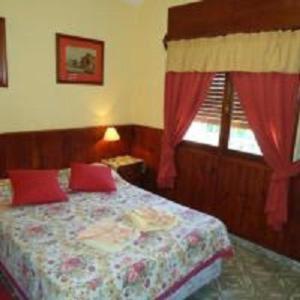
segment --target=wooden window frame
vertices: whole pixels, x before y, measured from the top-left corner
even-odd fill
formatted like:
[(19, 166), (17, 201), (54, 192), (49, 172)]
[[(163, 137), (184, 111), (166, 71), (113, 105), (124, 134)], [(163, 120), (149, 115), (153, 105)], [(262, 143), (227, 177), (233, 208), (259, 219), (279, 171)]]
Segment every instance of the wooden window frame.
[(184, 143), (191, 145), (194, 147), (199, 147), (202, 149), (212, 151), (218, 154), (218, 155), (222, 155), (227, 154), (227, 155), (241, 158), (250, 159), (250, 160), (264, 162), (263, 155), (245, 152), (237, 150), (229, 149), (228, 146), (230, 135), (231, 124), (232, 116), (232, 112), (234, 96), (234, 90), (232, 81), (230, 79), (230, 72), (223, 72), (225, 75), (225, 83), (224, 98), (222, 104), (222, 112), (220, 126), (219, 145), (217, 146), (201, 143), (202, 142), (184, 140)]

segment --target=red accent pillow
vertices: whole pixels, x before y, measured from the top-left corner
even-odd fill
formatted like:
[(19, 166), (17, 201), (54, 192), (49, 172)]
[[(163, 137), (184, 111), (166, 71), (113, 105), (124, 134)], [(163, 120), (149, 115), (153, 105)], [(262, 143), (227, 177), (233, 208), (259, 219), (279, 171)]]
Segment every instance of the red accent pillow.
[(13, 194), (12, 205), (40, 204), (58, 202), (66, 201), (68, 197), (66, 193), (60, 188), (58, 180), (58, 170), (9, 170), (8, 173), (12, 186), (13, 190)]
[(96, 192), (111, 192), (116, 190), (115, 180), (113, 179), (111, 170), (108, 166), (93, 165), (81, 163), (71, 163), (70, 189), (77, 191)]

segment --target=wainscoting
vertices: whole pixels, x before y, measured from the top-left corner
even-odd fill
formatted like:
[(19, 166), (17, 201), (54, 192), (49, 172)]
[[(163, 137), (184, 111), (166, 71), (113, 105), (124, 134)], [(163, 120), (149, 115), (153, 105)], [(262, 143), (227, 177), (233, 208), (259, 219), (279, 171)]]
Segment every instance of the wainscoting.
[(132, 154), (144, 158), (150, 168), (146, 174), (145, 187), (153, 191), (159, 193), (184, 205), (189, 206), (217, 217), (224, 221), (232, 233), (257, 243), (284, 255), (300, 260), (300, 185), (300, 177), (296, 178), (291, 181), (289, 212), (289, 221), (281, 233), (272, 231), (267, 225), (264, 210), (265, 200), (268, 188), (271, 172), (262, 159), (251, 159), (233, 152), (220, 153), (209, 147), (205, 147), (187, 142), (182, 142), (177, 151), (176, 156), (178, 174), (175, 189), (166, 191), (158, 190), (155, 183), (155, 179), (158, 168), (162, 130), (140, 126), (135, 126), (132, 148)]
[(220, 153), (211, 148), (185, 142), (179, 146), (176, 155), (178, 174), (175, 188), (171, 190), (159, 190), (155, 182), (159, 164), (162, 130), (148, 127), (132, 125), (116, 126), (121, 136), (121, 141), (110, 143), (101, 141), (106, 127), (94, 127), (75, 129), (52, 130), (46, 131), (0, 134), (0, 177), (5, 177), (7, 169), (18, 168), (59, 168), (68, 167), (71, 161), (80, 161), (89, 162), (100, 161), (101, 158), (125, 154), (131, 154), (145, 159), (147, 166), (144, 183), (146, 189), (153, 191), (182, 204), (213, 215), (224, 221), (232, 233), (300, 261), (300, 177), (293, 179), (291, 183), (289, 209), (289, 221), (281, 233), (274, 232), (267, 226), (264, 211), (265, 200), (271, 172), (262, 160), (252, 160), (231, 152)]
[(16, 168), (59, 168), (68, 167), (71, 161), (84, 162), (92, 162), (99, 161), (103, 158), (118, 155), (130, 153), (132, 138), (133, 126), (127, 125), (125, 126), (116, 126), (121, 137), (121, 140), (116, 142), (106, 142), (102, 140), (106, 127), (93, 127), (74, 129), (51, 130), (45, 131), (27, 132), (0, 134), (0, 177), (6, 177), (6, 170)]

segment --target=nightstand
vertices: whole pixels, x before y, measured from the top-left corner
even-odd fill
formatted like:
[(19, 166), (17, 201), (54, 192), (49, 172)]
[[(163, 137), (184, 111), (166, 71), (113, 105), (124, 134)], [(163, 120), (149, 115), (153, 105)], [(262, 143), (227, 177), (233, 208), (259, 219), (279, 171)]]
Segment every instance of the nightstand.
[(140, 187), (143, 187), (143, 179), (145, 171), (145, 165), (144, 160), (130, 156), (131, 155), (127, 155), (123, 156), (119, 156), (106, 159), (102, 159), (101, 162), (102, 163), (109, 166), (120, 174), (122, 178), (131, 183)]

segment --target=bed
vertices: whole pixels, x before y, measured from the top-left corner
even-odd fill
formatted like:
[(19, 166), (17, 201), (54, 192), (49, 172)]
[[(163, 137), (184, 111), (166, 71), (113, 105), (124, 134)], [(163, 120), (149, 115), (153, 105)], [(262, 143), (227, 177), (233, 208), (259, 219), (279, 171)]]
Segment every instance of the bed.
[[(119, 299), (184, 299), (213, 279), (220, 275), (222, 259), (232, 255), (232, 249), (225, 226), (218, 219), (180, 205), (129, 184), (115, 173), (114, 175), (117, 185), (117, 191), (112, 193), (71, 193), (68, 202), (51, 204), (0, 209), (0, 267), (15, 285), (21, 298), (34, 300)], [(123, 248), (112, 251), (94, 246), (79, 239), (77, 233), (102, 220), (111, 220), (120, 224), (128, 222), (127, 215), (136, 208), (145, 206), (177, 216), (178, 223), (172, 229), (143, 232), (137, 232)], [(2, 181), (2, 191), (0, 183), (0, 199), (10, 195), (7, 181)], [(60, 175), (61, 184), (66, 185), (68, 173), (66, 169)]]

